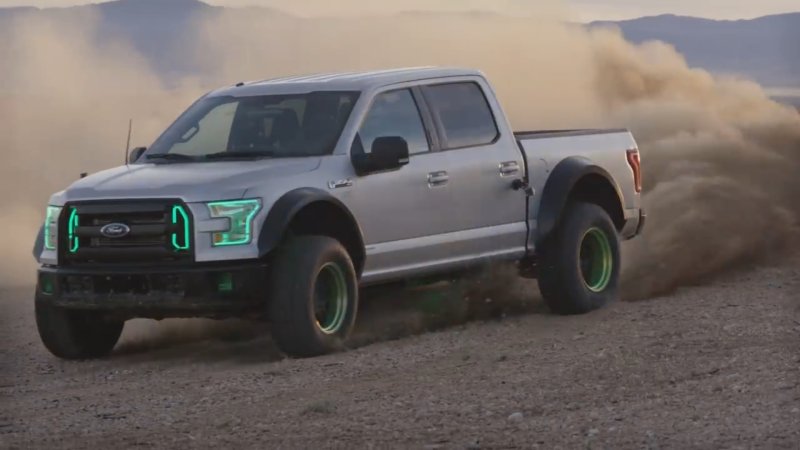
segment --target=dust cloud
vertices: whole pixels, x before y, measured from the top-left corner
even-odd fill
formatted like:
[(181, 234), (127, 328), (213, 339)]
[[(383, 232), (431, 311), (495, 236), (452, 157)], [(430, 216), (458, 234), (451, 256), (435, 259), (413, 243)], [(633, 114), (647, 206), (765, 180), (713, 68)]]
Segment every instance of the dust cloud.
[[(476, 66), (490, 77), (516, 129), (628, 126), (635, 134), (642, 152), (649, 223), (644, 237), (626, 244), (625, 295), (631, 299), (644, 298), (701, 280), (727, 268), (794, 246), (800, 208), (795, 196), (800, 192), (800, 114), (770, 101), (761, 87), (747, 81), (714, 77), (701, 70), (690, 69), (680, 55), (664, 43), (628, 44), (616, 30), (587, 30), (570, 24), (559, 1), (538, 2), (535, 8), (517, 16), (498, 14), (497, 3), (472, 1), (473, 12), (461, 14), (445, 10), (356, 17), (330, 17), (306, 11), (304, 17), (231, 10), (197, 20), (195, 35), (185, 37), (173, 51), (176, 60), (190, 60), (199, 72), (193, 77), (165, 82), (126, 41), (93, 39), (95, 17), (79, 15), (54, 21), (30, 17), (0, 31), (0, 139), (4, 160), (0, 170), (0, 223), (7, 238), (4, 258), (0, 259), (0, 285), (30, 284), (35, 270), (30, 251), (49, 194), (67, 186), (82, 173), (122, 164), (128, 118), (134, 118), (134, 145), (146, 145), (197, 96), (220, 85), (275, 76), (329, 71), (429, 65)], [(501, 297), (515, 282), (502, 276), (492, 297)]]
[(124, 155), (129, 118), (134, 118), (136, 142), (148, 142), (201, 91), (187, 81), (181, 89), (166, 89), (141, 56), (121, 41), (98, 44), (89, 39), (96, 19), (90, 16), (74, 15), (56, 21), (33, 18), (20, 20), (9, 28), (0, 29), (0, 145), (3, 159), (0, 170), (0, 221), (4, 237), (4, 254), (0, 261), (0, 285), (29, 285), (34, 278), (35, 267), (31, 252), (35, 236), (44, 217), (44, 209), (51, 194), (66, 187), (83, 172), (92, 172), (124, 163)]
[(609, 112), (611, 122), (631, 128), (640, 145), (645, 173), (644, 204), (648, 211), (648, 227), (644, 236), (629, 243), (623, 281), (626, 298), (637, 299), (667, 292), (678, 286), (698, 282), (724, 269), (744, 263), (757, 262), (766, 256), (777, 256), (797, 247), (800, 206), (796, 198), (800, 192), (800, 115), (795, 110), (770, 101), (761, 87), (751, 82), (727, 78), (714, 78), (704, 71), (689, 69), (681, 56), (663, 43), (651, 43), (638, 47), (631, 46), (612, 33), (593, 34), (591, 43), (595, 50), (597, 93)]

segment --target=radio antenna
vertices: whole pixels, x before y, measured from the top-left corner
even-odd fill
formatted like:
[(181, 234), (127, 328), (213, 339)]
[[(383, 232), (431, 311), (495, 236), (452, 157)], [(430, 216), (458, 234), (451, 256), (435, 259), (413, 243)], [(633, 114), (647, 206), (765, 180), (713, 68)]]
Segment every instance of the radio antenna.
[(129, 119), (129, 127), (127, 137), (127, 141), (125, 151), (125, 163), (126, 167), (128, 166), (129, 162), (129, 156), (130, 144), (132, 129), (132, 119)]

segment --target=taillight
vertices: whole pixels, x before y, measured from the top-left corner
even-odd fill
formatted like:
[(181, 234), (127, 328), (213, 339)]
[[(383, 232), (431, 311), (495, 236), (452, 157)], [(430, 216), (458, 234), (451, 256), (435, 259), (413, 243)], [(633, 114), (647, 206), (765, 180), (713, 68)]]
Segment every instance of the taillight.
[(639, 194), (642, 190), (642, 183), (641, 164), (640, 155), (638, 149), (627, 150), (627, 160), (629, 164), (632, 169), (634, 177), (634, 181), (635, 191)]

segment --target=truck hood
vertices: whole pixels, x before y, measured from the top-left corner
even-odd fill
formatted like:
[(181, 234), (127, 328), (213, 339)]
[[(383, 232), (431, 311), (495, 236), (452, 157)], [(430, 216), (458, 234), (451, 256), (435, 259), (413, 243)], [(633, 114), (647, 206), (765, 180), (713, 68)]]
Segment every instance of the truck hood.
[(222, 162), (197, 163), (138, 164), (110, 169), (93, 174), (77, 181), (64, 191), (55, 194), (51, 200), (51, 204), (61, 204), (72, 201), (131, 198), (180, 198), (187, 202), (194, 202), (241, 198), (247, 190), (254, 185), (263, 184), (266, 179), (279, 177), (283, 178), (312, 171), (320, 166), (320, 157), (305, 157), (303, 158), (291, 158)]

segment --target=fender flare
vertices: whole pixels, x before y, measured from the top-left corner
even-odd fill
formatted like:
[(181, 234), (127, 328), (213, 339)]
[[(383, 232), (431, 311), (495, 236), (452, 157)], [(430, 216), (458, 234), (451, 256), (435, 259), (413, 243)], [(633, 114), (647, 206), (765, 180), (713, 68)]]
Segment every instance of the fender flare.
[(609, 172), (584, 157), (569, 157), (558, 163), (549, 176), (544, 187), (538, 213), (538, 226), (536, 232), (535, 241), (537, 246), (541, 245), (557, 228), (575, 186), (584, 177), (588, 175), (596, 175), (605, 179), (615, 192), (620, 206), (624, 205), (622, 201), (623, 196), (619, 187)]
[[(362, 262), (365, 256), (365, 248), (363, 235), (357, 221), (352, 213), (343, 202), (323, 190), (316, 188), (299, 188), (287, 192), (274, 203), (269, 211), (261, 229), (258, 239), (259, 256), (263, 257), (278, 247), (293, 219), (303, 208), (313, 203), (324, 202), (334, 206), (343, 213), (350, 223), (357, 238), (357, 249), (361, 252), (359, 256)], [(361, 268), (356, 266), (356, 271), (360, 273)]]

